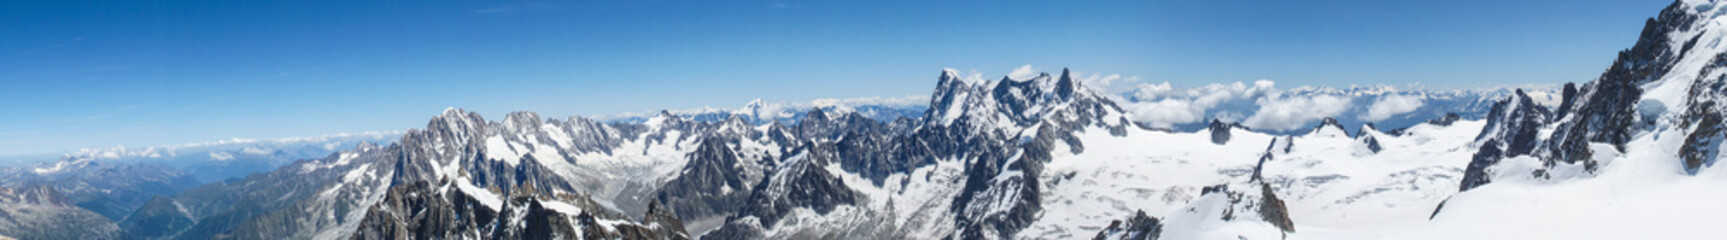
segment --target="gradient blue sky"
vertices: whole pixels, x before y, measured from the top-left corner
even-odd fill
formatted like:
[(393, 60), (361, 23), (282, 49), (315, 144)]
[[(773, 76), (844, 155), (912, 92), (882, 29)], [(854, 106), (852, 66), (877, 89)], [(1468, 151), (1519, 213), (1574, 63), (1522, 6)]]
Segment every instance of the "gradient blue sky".
[(56, 153), (84, 147), (141, 146), (243, 138), (271, 138), (424, 127), (425, 121), (450, 105), (478, 111), (493, 119), (513, 110), (534, 110), (545, 116), (594, 115), (706, 106), (734, 107), (756, 98), (777, 101), (929, 94), (941, 68), (977, 69), (995, 78), (1027, 63), (1047, 72), (1070, 66), (1076, 71), (1113, 73), (1182, 86), (1273, 78), (1280, 86), (1420, 83), (1433, 88), (1470, 88), (1511, 84), (1586, 81), (1601, 73), (1618, 51), (1633, 44), (1645, 18), (1654, 16), (1668, 1), (1293, 1), (997, 2), (993, 1), (703, 2), (616, 1), (582, 2), (447, 2), (389, 1), (335, 5), (305, 1), (7, 1), (0, 4), (0, 140), (0, 155)]

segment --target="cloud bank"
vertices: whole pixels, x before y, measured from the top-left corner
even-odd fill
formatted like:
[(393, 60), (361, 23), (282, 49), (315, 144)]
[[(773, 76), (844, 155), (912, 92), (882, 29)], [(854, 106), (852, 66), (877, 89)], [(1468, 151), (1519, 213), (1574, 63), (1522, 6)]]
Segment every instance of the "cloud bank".
[(1259, 100), (1260, 106), (1257, 112), (1243, 122), (1244, 125), (1258, 129), (1283, 130), (1293, 130), (1308, 127), (1309, 123), (1328, 117), (1339, 116), (1350, 107), (1351, 103), (1348, 99), (1341, 96), (1327, 95), (1318, 95), (1306, 97), (1296, 97), (1264, 98)]
[(1394, 115), (1412, 112), (1418, 109), (1424, 105), (1423, 99), (1417, 96), (1403, 95), (1388, 95), (1381, 98), (1369, 107), (1367, 112), (1363, 119), (1369, 121), (1379, 121), (1389, 118)]

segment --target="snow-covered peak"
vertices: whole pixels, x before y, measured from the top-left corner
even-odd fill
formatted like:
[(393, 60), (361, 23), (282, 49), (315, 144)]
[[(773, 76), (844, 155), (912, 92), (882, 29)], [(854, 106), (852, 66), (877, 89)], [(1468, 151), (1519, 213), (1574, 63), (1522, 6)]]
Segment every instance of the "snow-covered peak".
[(1312, 136), (1319, 136), (1334, 137), (1341, 136), (1345, 137), (1349, 136), (1348, 132), (1336, 119), (1330, 118), (1325, 118), (1308, 133)]
[[(1059, 77), (1044, 73), (1017, 72), (996, 81), (980, 83), (970, 83), (959, 80), (945, 71), (930, 99), (930, 105), (923, 119), (925, 125), (947, 126), (963, 124), (981, 130), (992, 129), (1012, 133), (1037, 124), (1045, 120), (1055, 120), (1059, 122), (1080, 122), (1084, 125), (1095, 123), (1113, 125), (1121, 125), (1126, 115), (1114, 102), (1096, 89), (1084, 86), (1081, 82), (1074, 79), (1070, 71), (1064, 69)], [(961, 119), (967, 119), (965, 123), (955, 123)]]

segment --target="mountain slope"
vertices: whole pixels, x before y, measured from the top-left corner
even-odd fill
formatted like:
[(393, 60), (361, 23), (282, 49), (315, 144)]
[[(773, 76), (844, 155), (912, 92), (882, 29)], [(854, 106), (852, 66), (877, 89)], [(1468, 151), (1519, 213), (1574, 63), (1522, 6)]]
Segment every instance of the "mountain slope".
[[(1697, 238), (1708, 225), (1691, 219), (1727, 210), (1711, 203), (1727, 201), (1723, 170), (1711, 167), (1719, 152), (1723, 108), (1716, 103), (1724, 97), (1722, 80), (1727, 74), (1719, 68), (1727, 64), (1727, 48), (1721, 44), (1727, 18), (1722, 18), (1721, 3), (1710, 1), (1676, 1), (1647, 22), (1636, 44), (1623, 52), (1600, 77), (1564, 94), (1564, 102), (1547, 117), (1542, 109), (1517, 103), (1519, 99), (1506, 100), (1487, 126), (1476, 142), (1482, 145), (1463, 181), (1465, 191), (1447, 200), (1428, 226), (1416, 229), (1401, 238), (1464, 238), (1538, 236), (1545, 238)], [(1511, 227), (1506, 222), (1531, 223)]]

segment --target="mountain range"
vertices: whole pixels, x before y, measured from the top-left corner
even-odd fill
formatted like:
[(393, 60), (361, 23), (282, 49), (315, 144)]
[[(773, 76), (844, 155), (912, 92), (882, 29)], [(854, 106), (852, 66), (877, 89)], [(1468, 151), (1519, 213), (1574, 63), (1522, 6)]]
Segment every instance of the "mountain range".
[(74, 156), (57, 162), (0, 171), (0, 235), (28, 239), (549, 239), (1289, 239), (1699, 238), (1708, 234), (1710, 214), (1727, 212), (1727, 172), (1712, 167), (1721, 155), (1727, 81), (1726, 19), (1713, 1), (1677, 1), (1648, 21), (1638, 41), (1595, 80), (1555, 87), (1472, 91), (1399, 90), (1387, 87), (1276, 89), (1270, 81), (1213, 85), (1178, 92), (1166, 84), (1143, 85), (1128, 93), (1109, 93), (1068, 71), (986, 80), (941, 70), (926, 104), (816, 104), (782, 107), (757, 100), (738, 110), (664, 111), (648, 116), (547, 118), (526, 110), (491, 119), (454, 107), (388, 141), (358, 141), (317, 157), (274, 164), (270, 170), (209, 182), (178, 168), (143, 162), (116, 162)]

